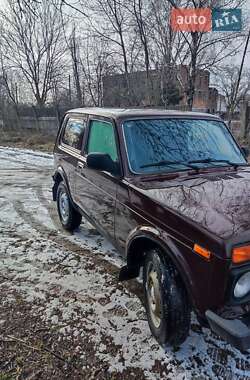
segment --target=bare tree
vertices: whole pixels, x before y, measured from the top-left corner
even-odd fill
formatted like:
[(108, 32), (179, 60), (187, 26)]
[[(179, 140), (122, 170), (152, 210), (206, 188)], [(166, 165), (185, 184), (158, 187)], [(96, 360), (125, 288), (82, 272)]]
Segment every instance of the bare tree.
[[(21, 71), (24, 77), (28, 82), (38, 105), (42, 106), (45, 104), (52, 89), (52, 85), (56, 78), (62, 74), (63, 68), (63, 59), (65, 51), (61, 20), (55, 7), (51, 7), (49, 0), (44, 0), (40, 3), (36, 3), (35, 11), (26, 1), (20, 0), (17, 2), (13, 0), (8, 0), (8, 5), (7, 12), (1, 14), (1, 17), (4, 21), (4, 29), (2, 38), (4, 45), (3, 53), (5, 61), (10, 68)], [(20, 6), (22, 10), (20, 13)]]
[(9, 75), (4, 71), (2, 71), (2, 81), (3, 85), (6, 90), (8, 97), (15, 106), (17, 107), (19, 102), (19, 97), (18, 86), (17, 81), (13, 78), (12, 71), (10, 75)]
[[(227, 0), (225, 4), (222, 0), (150, 0), (92, 0), (43, 0), (8, 0), (10, 10), (2, 16), (5, 22), (4, 35), (5, 52), (4, 62), (8, 70), (20, 70), (30, 86), (38, 104), (42, 105), (51, 98), (52, 92), (57, 94), (56, 98), (60, 100), (60, 76), (68, 85), (69, 98), (75, 100), (78, 105), (90, 104), (103, 105), (102, 78), (108, 73), (122, 73), (126, 89), (122, 90), (123, 103), (130, 105), (141, 104), (139, 99), (134, 96), (136, 92), (131, 73), (143, 70), (146, 74), (146, 83), (145, 90), (147, 103), (151, 104), (151, 94), (156, 90), (152, 85), (151, 73), (154, 68), (160, 78), (160, 88), (161, 104), (167, 105), (181, 97), (174, 90), (181, 87), (184, 98), (190, 110), (192, 109), (195, 93), (197, 73), (200, 69), (214, 70), (217, 66), (221, 66), (226, 59), (236, 53), (242, 45), (242, 33), (173, 32), (170, 25), (170, 15), (172, 7), (216, 7), (225, 6), (231, 8), (242, 5), (246, 0)], [(63, 26), (71, 17), (74, 24), (79, 23), (80, 27), (73, 27), (71, 34)], [(178, 65), (184, 65), (188, 74), (184, 81), (178, 73)], [(64, 65), (65, 60), (70, 64)], [(64, 87), (63, 94), (67, 92)]]
[(250, 73), (249, 69), (244, 71), (241, 77), (237, 93), (236, 95), (236, 89), (238, 81), (239, 75), (239, 66), (231, 64), (229, 65), (225, 65), (220, 67), (217, 72), (216, 79), (217, 86), (225, 97), (227, 107), (229, 114), (233, 114), (241, 102), (245, 97), (250, 90)]
[(83, 91), (81, 84), (81, 76), (80, 72), (81, 68), (80, 61), (81, 61), (80, 54), (80, 49), (78, 40), (76, 36), (76, 30), (75, 25), (74, 27), (69, 40), (69, 47), (72, 63), (74, 80), (76, 91), (77, 105), (80, 106), (84, 106), (84, 102)]
[(99, 37), (94, 37), (88, 36), (84, 40), (84, 44), (83, 46), (85, 54), (82, 56), (80, 61), (85, 85), (86, 98), (91, 105), (98, 106), (103, 106), (103, 77), (109, 74), (114, 71), (114, 66), (112, 58), (112, 53), (108, 51), (107, 46), (107, 42), (103, 39), (100, 40)]
[[(219, 33), (195, 32), (180, 32), (185, 40), (185, 49), (181, 52), (184, 53), (180, 59), (181, 63), (186, 63), (188, 70), (187, 72), (188, 76), (188, 83), (185, 91), (187, 99), (187, 104), (190, 110), (192, 109), (195, 92), (195, 86), (197, 71), (200, 69), (209, 69), (219, 64), (229, 57), (235, 55), (242, 45), (243, 41), (244, 33), (239, 32), (225, 33), (221, 32)], [(234, 8), (244, 4), (246, 0), (227, 0), (226, 4), (219, 0), (188, 0), (182, 3), (182, 7), (205, 8), (218, 8), (222, 6), (225, 6), (229, 8)], [(173, 8), (177, 8), (180, 5), (174, 0), (167, 0)]]
[(127, 9), (131, 12), (135, 22), (135, 32), (138, 36), (142, 47), (144, 58), (144, 66), (146, 73), (146, 96), (148, 105), (152, 104), (151, 103), (152, 91), (152, 84), (150, 76), (150, 41), (148, 24), (147, 22), (149, 14), (148, 3), (143, 0), (130, 0), (130, 2)]
[[(178, 88), (183, 84), (180, 82), (178, 87), (178, 76), (177, 65), (181, 61), (180, 57), (184, 56), (183, 52), (185, 48), (186, 42), (182, 34), (172, 30), (170, 20), (172, 5), (168, 2), (163, 2), (160, 0), (150, 0), (149, 4), (150, 10), (150, 17), (148, 17), (148, 28), (150, 32), (150, 37), (152, 41), (152, 55), (151, 59), (156, 67), (160, 77), (160, 94), (162, 103), (166, 106), (172, 103), (178, 102), (181, 98), (178, 94)], [(175, 97), (173, 97), (173, 92), (174, 88), (176, 93)], [(176, 5), (180, 2), (176, 0)]]
[(17, 79), (21, 79), (15, 76), (16, 73), (11, 70), (8, 72), (5, 67), (3, 58), (2, 53), (2, 51), (0, 51), (0, 71), (1, 83), (3, 87), (4, 87), (9, 100), (15, 105), (17, 106), (19, 102), (19, 97)]
[(127, 104), (133, 104), (133, 96), (130, 84), (129, 74), (133, 66), (133, 62), (135, 51), (134, 52), (135, 44), (135, 40), (137, 37), (133, 32), (131, 25), (131, 15), (128, 11), (124, 1), (116, 0), (93, 0), (89, 9), (88, 25), (94, 36), (99, 36), (100, 40), (107, 42), (109, 53), (116, 57), (116, 63), (117, 71), (122, 71), (125, 77), (127, 94), (126, 98)]

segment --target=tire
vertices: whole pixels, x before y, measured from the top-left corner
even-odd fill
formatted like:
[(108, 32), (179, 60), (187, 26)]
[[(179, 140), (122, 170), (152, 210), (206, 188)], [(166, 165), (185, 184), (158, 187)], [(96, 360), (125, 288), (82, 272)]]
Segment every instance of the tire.
[(77, 228), (81, 224), (82, 218), (81, 214), (77, 211), (75, 209), (72, 204), (67, 187), (65, 185), (62, 181), (60, 183), (57, 190), (57, 198), (56, 196), (58, 214), (62, 225), (64, 229), (71, 232)]
[(203, 316), (197, 315), (196, 314), (197, 320), (201, 326), (202, 327), (209, 328), (209, 324), (208, 320)]
[(146, 309), (150, 330), (158, 342), (163, 346), (167, 344), (177, 347), (186, 340), (189, 333), (190, 326), (191, 312), (190, 304), (186, 290), (178, 273), (174, 265), (169, 261), (164, 258), (160, 250), (154, 249), (147, 252), (144, 263), (143, 274), (143, 281)]

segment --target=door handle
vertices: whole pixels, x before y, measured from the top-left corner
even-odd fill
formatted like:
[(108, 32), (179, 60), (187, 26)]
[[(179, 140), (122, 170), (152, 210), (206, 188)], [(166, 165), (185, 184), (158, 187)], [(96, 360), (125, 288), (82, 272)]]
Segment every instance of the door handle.
[(77, 169), (81, 170), (80, 171), (86, 167), (86, 164), (83, 162), (78, 162), (77, 165)]

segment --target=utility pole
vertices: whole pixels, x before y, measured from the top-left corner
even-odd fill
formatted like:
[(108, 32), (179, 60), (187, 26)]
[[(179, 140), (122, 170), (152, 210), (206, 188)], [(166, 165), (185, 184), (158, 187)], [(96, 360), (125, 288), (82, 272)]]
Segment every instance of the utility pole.
[(243, 54), (240, 68), (239, 73), (239, 74), (236, 86), (233, 101), (234, 99), (233, 104), (237, 103), (236, 102), (237, 97), (240, 83), (241, 79), (242, 72), (248, 47), (250, 39), (250, 28), (249, 30), (245, 46)]
[(71, 87), (71, 75), (69, 74), (68, 82), (69, 90), (69, 97), (70, 107), (71, 105), (72, 98)]
[(229, 117), (228, 124), (231, 131), (231, 124), (233, 115), (236, 107), (237, 101), (238, 92), (242, 74), (243, 69), (249, 43), (250, 39), (250, 28), (249, 30), (242, 57), (239, 73), (235, 89), (233, 96), (233, 98), (229, 112)]

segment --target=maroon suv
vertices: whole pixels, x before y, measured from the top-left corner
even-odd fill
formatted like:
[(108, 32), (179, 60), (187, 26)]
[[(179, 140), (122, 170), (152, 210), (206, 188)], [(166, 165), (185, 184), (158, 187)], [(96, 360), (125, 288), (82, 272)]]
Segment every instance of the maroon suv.
[(55, 167), (53, 197), (57, 202), (59, 217), (64, 228), (71, 231), (79, 226), (83, 215), (125, 255), (126, 265), (120, 270), (120, 279), (125, 280), (137, 277), (142, 267), (146, 309), (151, 332), (161, 344), (169, 343), (176, 346), (183, 342), (189, 333), (191, 309), (193, 309), (202, 323), (209, 323), (212, 330), (241, 350), (250, 349), (250, 169), (246, 159), (246, 150), (239, 147), (225, 124), (219, 117), (199, 113), (156, 110), (140, 110), (84, 108), (69, 111), (65, 116), (60, 128), (54, 149)]

